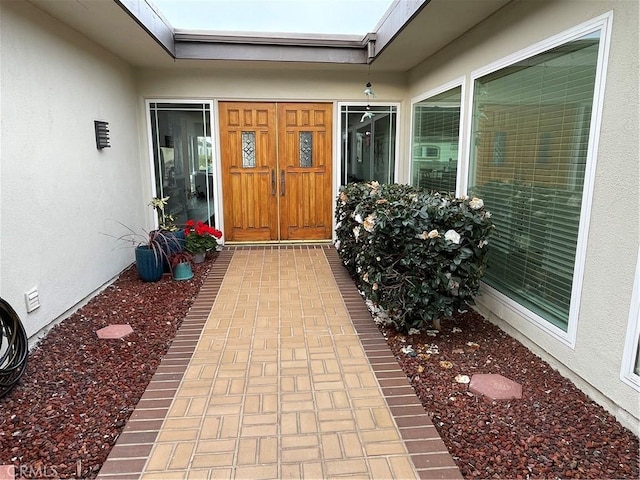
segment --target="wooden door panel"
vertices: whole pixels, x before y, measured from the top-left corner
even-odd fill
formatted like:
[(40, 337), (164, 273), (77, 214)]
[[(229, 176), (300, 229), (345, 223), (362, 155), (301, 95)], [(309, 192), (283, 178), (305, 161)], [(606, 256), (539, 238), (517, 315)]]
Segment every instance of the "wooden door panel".
[[(321, 240), (330, 239), (332, 222), (331, 177), (332, 156), (331, 141), (332, 126), (331, 121), (332, 106), (328, 104), (279, 104), (278, 109), (278, 123), (279, 135), (278, 150), (280, 174), (285, 176), (284, 190), (280, 192), (280, 238), (287, 240)], [(308, 158), (301, 151), (302, 136), (311, 139), (309, 147), (311, 161), (307, 163)]]
[[(331, 140), (332, 126), (332, 106), (328, 104), (296, 103), (289, 104), (221, 102), (219, 106), (225, 228), (225, 237), (230, 241), (309, 240), (325, 240), (331, 238), (332, 216), (331, 174), (332, 158)], [(253, 162), (242, 162), (247, 148), (243, 134), (255, 137)]]
[(326, 181), (325, 174), (317, 172), (290, 172), (287, 176), (287, 199), (282, 208), (287, 209), (282, 218), (287, 218), (287, 233), (290, 239), (326, 239), (327, 231), (331, 231), (331, 216), (327, 220), (326, 211), (326, 205), (331, 203), (331, 191), (325, 188)]
[[(278, 229), (277, 192), (272, 190), (272, 176), (276, 170), (275, 108), (273, 104), (254, 104), (226, 102), (219, 104), (221, 132), (221, 147), (225, 228), (225, 236), (230, 241), (257, 241), (277, 239)], [(250, 135), (255, 141), (252, 148), (243, 144), (243, 133)], [(252, 162), (243, 162), (243, 154), (245, 150), (252, 151)]]

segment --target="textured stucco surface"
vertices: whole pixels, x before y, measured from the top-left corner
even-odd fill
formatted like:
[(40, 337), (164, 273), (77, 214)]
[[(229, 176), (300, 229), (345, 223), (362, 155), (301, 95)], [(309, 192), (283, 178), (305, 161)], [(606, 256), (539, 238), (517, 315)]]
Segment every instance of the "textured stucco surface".
[[(0, 30), (2, 138), (0, 189), (2, 243), (0, 253), (0, 295), (14, 307), (31, 336), (108, 282), (133, 260), (133, 249), (116, 248), (115, 240), (102, 233), (122, 234), (122, 228), (107, 219), (117, 220), (135, 228), (143, 227), (146, 220), (139, 154), (135, 84), (131, 68), (26, 2), (0, 2)], [(98, 152), (95, 144), (94, 120), (108, 121), (112, 147)], [(34, 287), (39, 289), (41, 308), (26, 314), (24, 293)]]

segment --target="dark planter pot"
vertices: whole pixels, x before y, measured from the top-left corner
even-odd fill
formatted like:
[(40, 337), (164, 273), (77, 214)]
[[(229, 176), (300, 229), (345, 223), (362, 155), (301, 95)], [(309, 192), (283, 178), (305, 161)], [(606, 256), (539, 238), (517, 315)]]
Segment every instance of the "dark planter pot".
[(155, 282), (161, 280), (163, 273), (163, 254), (160, 252), (156, 252), (145, 245), (136, 247), (135, 253), (137, 273), (140, 279), (145, 282)]
[(185, 234), (183, 229), (171, 232), (169, 231), (161, 231), (164, 238), (159, 241), (163, 252), (163, 266), (164, 272), (170, 272), (171, 270), (169, 263), (169, 259), (172, 254), (184, 251), (185, 245)]

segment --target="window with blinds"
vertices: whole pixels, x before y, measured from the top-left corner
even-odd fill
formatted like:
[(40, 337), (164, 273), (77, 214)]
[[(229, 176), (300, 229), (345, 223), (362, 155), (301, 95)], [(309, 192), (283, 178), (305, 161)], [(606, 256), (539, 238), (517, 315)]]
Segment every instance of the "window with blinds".
[(457, 87), (413, 104), (412, 172), (412, 185), (443, 193), (456, 191), (456, 180), (458, 156), (460, 121), (461, 87)]
[(590, 34), (476, 79), (474, 85), (471, 157), (470, 162), (469, 193), (482, 198), (496, 225), (496, 233), (491, 241), (489, 264), (484, 280), (489, 285), (561, 329), (567, 332), (580, 216), (599, 48), (599, 32)]

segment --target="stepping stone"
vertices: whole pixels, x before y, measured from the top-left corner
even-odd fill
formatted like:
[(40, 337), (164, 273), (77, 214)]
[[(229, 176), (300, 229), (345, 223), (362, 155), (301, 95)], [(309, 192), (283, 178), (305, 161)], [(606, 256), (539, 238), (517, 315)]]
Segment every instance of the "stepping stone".
[(98, 338), (103, 339), (120, 339), (133, 332), (133, 330), (131, 326), (127, 324), (119, 324), (115, 325), (110, 325), (106, 327), (100, 329), (96, 331)]
[(498, 374), (474, 374), (471, 379), (469, 386), (469, 390), (476, 395), (482, 395), (491, 400), (503, 400), (518, 399), (522, 398), (522, 386), (518, 383)]
[(5, 465), (0, 465), (0, 480), (14, 480), (16, 467), (12, 464), (9, 464)]

